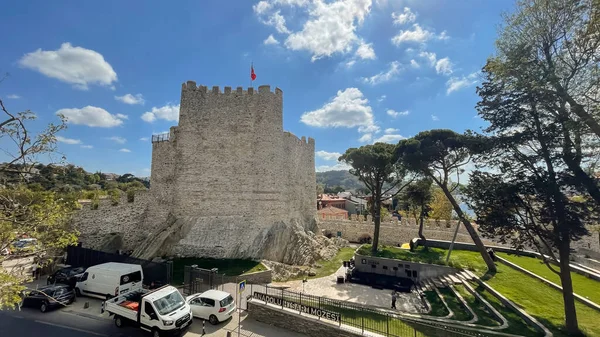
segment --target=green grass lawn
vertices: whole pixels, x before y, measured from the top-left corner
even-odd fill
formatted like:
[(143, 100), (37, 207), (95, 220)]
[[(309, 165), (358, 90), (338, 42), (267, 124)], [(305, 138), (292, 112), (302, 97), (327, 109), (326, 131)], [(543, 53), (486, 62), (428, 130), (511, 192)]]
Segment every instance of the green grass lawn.
[[(534, 278), (503, 264), (498, 264), (498, 272), (485, 282), (491, 286), (516, 304), (523, 308), (553, 332), (555, 336), (567, 336), (561, 329), (564, 324), (564, 309), (562, 296), (561, 292), (553, 288)], [(600, 336), (600, 312), (590, 308), (581, 303), (576, 300), (576, 307), (579, 325), (580, 329), (588, 336)]]
[[(396, 259), (413, 262), (419, 262), (432, 264), (445, 265), (447, 250), (438, 248), (430, 248), (426, 250), (420, 247), (413, 252), (409, 250), (390, 246), (381, 246), (376, 256), (380, 257)], [(453, 250), (448, 265), (452, 267), (461, 268), (465, 268), (474, 271), (480, 275), (482, 275), (487, 271), (487, 267), (484, 262), (479, 253), (475, 252), (459, 250)], [(358, 252), (358, 254), (372, 256), (371, 245), (363, 245)]]
[(439, 290), (451, 311), (452, 310), (454, 314), (451, 319), (459, 321), (465, 321), (469, 320), (473, 318), (472, 314), (468, 310), (462, 303), (450, 288), (446, 287), (447, 288), (439, 288)]
[(265, 266), (259, 261), (235, 259), (223, 259), (201, 258), (179, 258), (173, 260), (173, 284), (179, 285), (184, 283), (184, 267), (187, 266), (196, 265), (200, 268), (208, 269), (217, 268), (219, 273), (229, 276), (236, 276), (248, 273), (267, 270)]
[[(318, 268), (315, 268), (316, 276), (308, 276), (306, 277), (310, 279), (323, 277), (331, 275), (337, 271), (342, 265), (343, 261), (347, 261), (351, 259), (354, 254), (355, 248), (345, 247), (340, 249), (336, 255), (332, 259), (328, 260), (321, 260), (316, 263), (322, 267)], [(299, 280), (304, 278), (305, 275), (298, 276), (300, 277), (289, 279), (292, 280)]]
[(526, 336), (544, 336), (543, 332), (539, 331), (534, 327), (529, 325), (513, 310), (503, 305), (500, 300), (490, 293), (486, 291), (484, 287), (472, 281), (471, 286), (492, 306), (507, 320), (509, 327), (502, 330), (502, 332)]
[(481, 301), (473, 295), (461, 284), (455, 284), (454, 287), (456, 290), (463, 298), (478, 317), (476, 324), (483, 326), (487, 326), (492, 327), (501, 325), (500, 323), (492, 314), (489, 308)]
[[(538, 259), (503, 253), (498, 253), (499, 256), (532, 272), (546, 279), (559, 285), (561, 285), (560, 277), (546, 266), (542, 261)], [(586, 277), (571, 271), (571, 275), (573, 283), (574, 292), (577, 294), (587, 298), (595, 303), (600, 304), (600, 282)], [(560, 271), (560, 266), (553, 266), (555, 270)]]
[(448, 315), (449, 311), (435, 291), (425, 291), (424, 293), (427, 300), (430, 303), (431, 307), (431, 311), (428, 315), (439, 317), (444, 317)]

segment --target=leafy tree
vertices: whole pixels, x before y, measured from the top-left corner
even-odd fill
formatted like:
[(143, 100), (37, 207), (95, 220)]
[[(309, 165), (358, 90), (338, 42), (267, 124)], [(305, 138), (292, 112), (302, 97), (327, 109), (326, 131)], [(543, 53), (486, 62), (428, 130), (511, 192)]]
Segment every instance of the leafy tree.
[[(465, 216), (453, 194), (458, 186), (458, 177), (463, 171), (462, 167), (470, 161), (471, 157), (470, 150), (468, 146), (470, 137), (458, 134), (451, 130), (439, 129), (421, 132), (412, 138), (400, 141), (397, 151), (397, 158), (407, 169), (431, 179), (443, 192), (452, 205), (455, 212), (467, 230), (478, 249), (490, 272), (496, 272), (496, 267), (492, 259), (489, 255), (478, 233)], [(457, 183), (451, 183), (450, 178), (455, 173), (457, 177)], [(452, 247), (451, 245), (447, 259), (449, 259)]]
[(433, 201), (432, 186), (432, 180), (428, 178), (424, 178), (410, 184), (403, 193), (402, 198), (408, 212), (412, 214), (419, 226), (418, 234), (426, 250), (427, 247), (426, 242), (426, 238), (423, 233), (424, 227), (424, 220), (428, 215), (431, 209), (429, 204)]
[(581, 170), (581, 154), (576, 160), (564, 150), (575, 145), (580, 151), (584, 145), (583, 139), (572, 143), (571, 133), (581, 131), (578, 126), (563, 119), (559, 110), (564, 110), (567, 102), (560, 96), (548, 91), (534, 82), (518, 81), (502, 75), (502, 70), (507, 64), (499, 64), (500, 60), (491, 60), (484, 69), (485, 80), (478, 89), (481, 99), (477, 107), (479, 115), (490, 124), (484, 131), (488, 136), (482, 136), (479, 142), (473, 142), (474, 148), (481, 152), (480, 162), (501, 172), (494, 174), (486, 174), (476, 171), (471, 175), (471, 185), (466, 190), (471, 208), (475, 210), (481, 230), (510, 243), (517, 248), (534, 247), (539, 251), (549, 255), (561, 268), (556, 272), (547, 261), (548, 267), (559, 274), (562, 285), (566, 328), (570, 335), (579, 334), (569, 262), (571, 242), (588, 233), (584, 224), (594, 220), (600, 211), (598, 203), (589, 198), (574, 198), (570, 196), (588, 192), (594, 198), (594, 185), (586, 182), (587, 174)]
[(437, 187), (432, 189), (432, 199), (430, 205), (430, 210), (429, 217), (437, 221), (444, 220), (449, 226), (449, 222), (452, 218), (453, 207), (441, 188)]
[(322, 184), (317, 184), (316, 187), (316, 193), (317, 197), (318, 197), (324, 193), (324, 185)]
[[(394, 189), (399, 189), (391, 197), (401, 191), (410, 182), (405, 182), (406, 172), (402, 165), (398, 163), (395, 157), (396, 146), (391, 144), (383, 143), (376, 143), (372, 145), (366, 145), (359, 148), (349, 148), (338, 160), (351, 166), (350, 173), (358, 177), (360, 181), (364, 183), (365, 187), (370, 191), (372, 201), (370, 207), (370, 211), (373, 217), (374, 225), (374, 231), (372, 249), (373, 253), (376, 253), (378, 249), (379, 235), (381, 219), (381, 202), (389, 197), (383, 197)], [(388, 188), (384, 190), (384, 184), (388, 184)]]
[(325, 186), (324, 189), (324, 193), (331, 194), (336, 194), (340, 192), (344, 192), (345, 190), (343, 187), (339, 186), (329, 187), (331, 186)]
[[(515, 13), (506, 17), (504, 26), (497, 41), (497, 56), (490, 60), (486, 68), (510, 87), (517, 91), (531, 90), (536, 92), (536, 99), (540, 103), (536, 108), (545, 110), (561, 130), (558, 134), (563, 140), (560, 155), (578, 183), (600, 204), (600, 189), (598, 179), (587, 172), (585, 165), (593, 165), (589, 160), (597, 162), (597, 154), (589, 148), (592, 142), (597, 150), (600, 137), (600, 73), (598, 65), (600, 54), (600, 19), (597, 0), (519, 0)], [(591, 152), (596, 158), (588, 158)]]
[[(3, 152), (11, 157), (10, 162), (0, 167), (0, 174), (4, 177), (15, 174), (22, 178), (20, 184), (10, 185), (0, 190), (0, 251), (13, 248), (12, 243), (23, 234), (37, 239), (39, 246), (34, 252), (47, 263), (56, 251), (76, 242), (77, 233), (71, 229), (68, 222), (72, 208), (66, 203), (62, 201), (52, 192), (36, 192), (28, 190), (24, 186), (25, 179), (38, 164), (37, 158), (41, 156), (45, 158), (52, 158), (56, 150), (56, 134), (65, 128), (64, 118), (60, 117), (61, 124), (50, 124), (37, 135), (33, 135), (28, 128), (28, 123), (36, 117), (32, 112), (27, 111), (16, 114), (10, 113), (0, 99), (0, 108), (5, 117), (0, 123), (0, 138), (4, 138)], [(0, 309), (13, 308), (20, 301), (19, 294), (25, 287), (24, 283), (30, 279), (29, 273), (22, 273), (22, 266), (9, 269), (0, 267)], [(0, 255), (0, 264), (6, 258)], [(15, 254), (19, 255), (19, 250), (14, 250)], [(11, 148), (5, 144), (11, 144)]]

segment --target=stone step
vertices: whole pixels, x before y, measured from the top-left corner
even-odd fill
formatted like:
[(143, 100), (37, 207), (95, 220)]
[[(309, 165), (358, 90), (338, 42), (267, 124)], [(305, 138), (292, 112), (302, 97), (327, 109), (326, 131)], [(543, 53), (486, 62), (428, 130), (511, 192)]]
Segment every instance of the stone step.
[(435, 287), (442, 288), (446, 286), (437, 278), (433, 279), (432, 281), (435, 286)]
[(463, 281), (459, 278), (458, 274), (450, 274), (449, 276), (452, 281), (456, 284), (461, 284), (462, 282)]

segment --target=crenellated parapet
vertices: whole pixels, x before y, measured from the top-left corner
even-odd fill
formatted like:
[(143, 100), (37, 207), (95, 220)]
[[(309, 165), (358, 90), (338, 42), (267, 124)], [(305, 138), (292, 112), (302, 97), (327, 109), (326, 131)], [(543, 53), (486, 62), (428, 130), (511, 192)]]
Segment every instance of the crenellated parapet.
[(196, 85), (196, 81), (188, 81), (182, 84), (182, 92), (193, 92), (202, 95), (255, 95), (274, 94), (278, 96), (283, 96), (283, 91), (279, 88), (275, 88), (274, 92), (271, 92), (271, 85), (263, 85), (259, 86), (257, 91), (255, 91), (254, 87), (249, 87), (244, 90), (244, 87), (239, 86), (234, 90), (229, 86), (225, 86), (222, 92), (220, 86), (212, 86), (209, 91), (208, 86)]

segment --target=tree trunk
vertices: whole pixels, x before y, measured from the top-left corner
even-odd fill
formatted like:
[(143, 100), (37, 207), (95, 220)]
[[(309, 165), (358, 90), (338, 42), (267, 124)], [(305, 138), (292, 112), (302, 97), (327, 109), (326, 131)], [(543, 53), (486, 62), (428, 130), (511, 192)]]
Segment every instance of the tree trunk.
[(565, 325), (569, 336), (576, 336), (582, 334), (579, 330), (573, 290), (572, 280), (570, 272), (570, 263), (569, 259), (570, 251), (570, 240), (567, 236), (566, 240), (562, 241), (559, 247), (560, 265), (560, 275), (564, 305), (565, 319)]
[(373, 241), (372, 246), (372, 252), (374, 256), (376, 255), (378, 248), (379, 241), (380, 223), (380, 214), (381, 210), (380, 205), (380, 197), (378, 192), (376, 196), (376, 197), (373, 201), (373, 206), (374, 210), (373, 211), (374, 233)]
[(424, 209), (422, 204), (421, 206), (420, 219), (418, 235), (422, 242), (424, 249), (427, 249), (426, 240), (426, 239), (423, 233), (424, 227)]
[(490, 255), (488, 253), (476, 230), (466, 218), (460, 207), (457, 202), (448, 189), (446, 185), (440, 185), (440, 187), (452, 205), (454, 210), (457, 214), (458, 217), (467, 230), (477, 248), (486, 264), (489, 272), (495, 273), (497, 271), (496, 266)]

